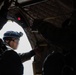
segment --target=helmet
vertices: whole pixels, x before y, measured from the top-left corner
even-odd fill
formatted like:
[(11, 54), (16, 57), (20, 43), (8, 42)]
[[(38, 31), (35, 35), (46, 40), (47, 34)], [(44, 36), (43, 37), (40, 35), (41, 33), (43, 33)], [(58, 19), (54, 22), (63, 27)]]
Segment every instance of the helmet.
[(21, 32), (9, 31), (8, 31), (4, 33), (4, 35), (3, 39), (7, 38), (11, 37), (9, 38), (14, 38), (18, 39), (24, 34)]

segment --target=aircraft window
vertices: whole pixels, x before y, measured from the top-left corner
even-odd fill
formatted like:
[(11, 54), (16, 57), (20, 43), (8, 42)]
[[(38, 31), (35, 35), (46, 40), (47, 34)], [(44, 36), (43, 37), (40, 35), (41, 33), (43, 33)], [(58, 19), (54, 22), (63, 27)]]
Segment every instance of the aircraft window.
[[(31, 50), (32, 49), (28, 39), (25, 32), (24, 32), (23, 28), (16, 23), (17, 22), (8, 21), (1, 30), (0, 33), (0, 38), (4, 37), (3, 36), (3, 33), (10, 30), (16, 31), (21, 32), (19, 31), (23, 32), (23, 35), (20, 40), (19, 45), (17, 52), (20, 53), (27, 52)], [(32, 59), (24, 63), (23, 62), (24, 68), (24, 75), (33, 75), (33, 70), (32, 65), (33, 57)]]

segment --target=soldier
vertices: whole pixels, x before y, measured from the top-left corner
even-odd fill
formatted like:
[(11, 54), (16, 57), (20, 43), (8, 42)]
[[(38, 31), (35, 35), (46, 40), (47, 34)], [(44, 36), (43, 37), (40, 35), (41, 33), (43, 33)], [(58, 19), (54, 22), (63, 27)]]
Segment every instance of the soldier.
[(22, 62), (26, 61), (27, 60), (32, 59), (30, 58), (36, 54), (34, 53), (38, 52), (37, 49), (37, 48), (33, 50), (29, 51), (31, 52), (20, 54), (18, 54), (13, 50), (17, 49), (19, 42), (20, 38), (23, 34), (21, 31), (20, 33), (13, 31), (6, 31), (8, 32), (4, 33), (4, 35), (3, 39), (6, 45), (7, 49), (6, 52), (5, 50), (2, 56), (2, 66), (1, 64), (2, 68), (1, 74), (4, 75), (22, 75), (23, 73), (23, 67)]

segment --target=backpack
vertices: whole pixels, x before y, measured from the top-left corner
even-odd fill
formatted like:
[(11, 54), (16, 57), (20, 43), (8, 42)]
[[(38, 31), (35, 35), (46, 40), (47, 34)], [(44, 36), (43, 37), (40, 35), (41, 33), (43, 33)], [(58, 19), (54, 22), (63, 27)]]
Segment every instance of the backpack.
[(73, 50), (72, 53), (70, 50), (68, 53), (64, 55), (65, 54), (59, 53), (53, 53), (51, 56), (51, 54), (47, 56), (43, 64), (43, 66), (42, 71), (43, 75), (75, 75), (76, 73), (76, 54)]

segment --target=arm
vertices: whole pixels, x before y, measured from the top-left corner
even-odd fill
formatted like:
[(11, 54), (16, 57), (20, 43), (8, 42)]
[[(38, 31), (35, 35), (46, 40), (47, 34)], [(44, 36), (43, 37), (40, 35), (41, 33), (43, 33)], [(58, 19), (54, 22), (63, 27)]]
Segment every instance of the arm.
[(31, 59), (31, 57), (35, 55), (35, 54), (34, 50), (30, 50), (32, 51), (25, 53), (21, 53), (23, 54), (19, 53), (19, 57), (20, 56), (22, 62), (24, 62)]

